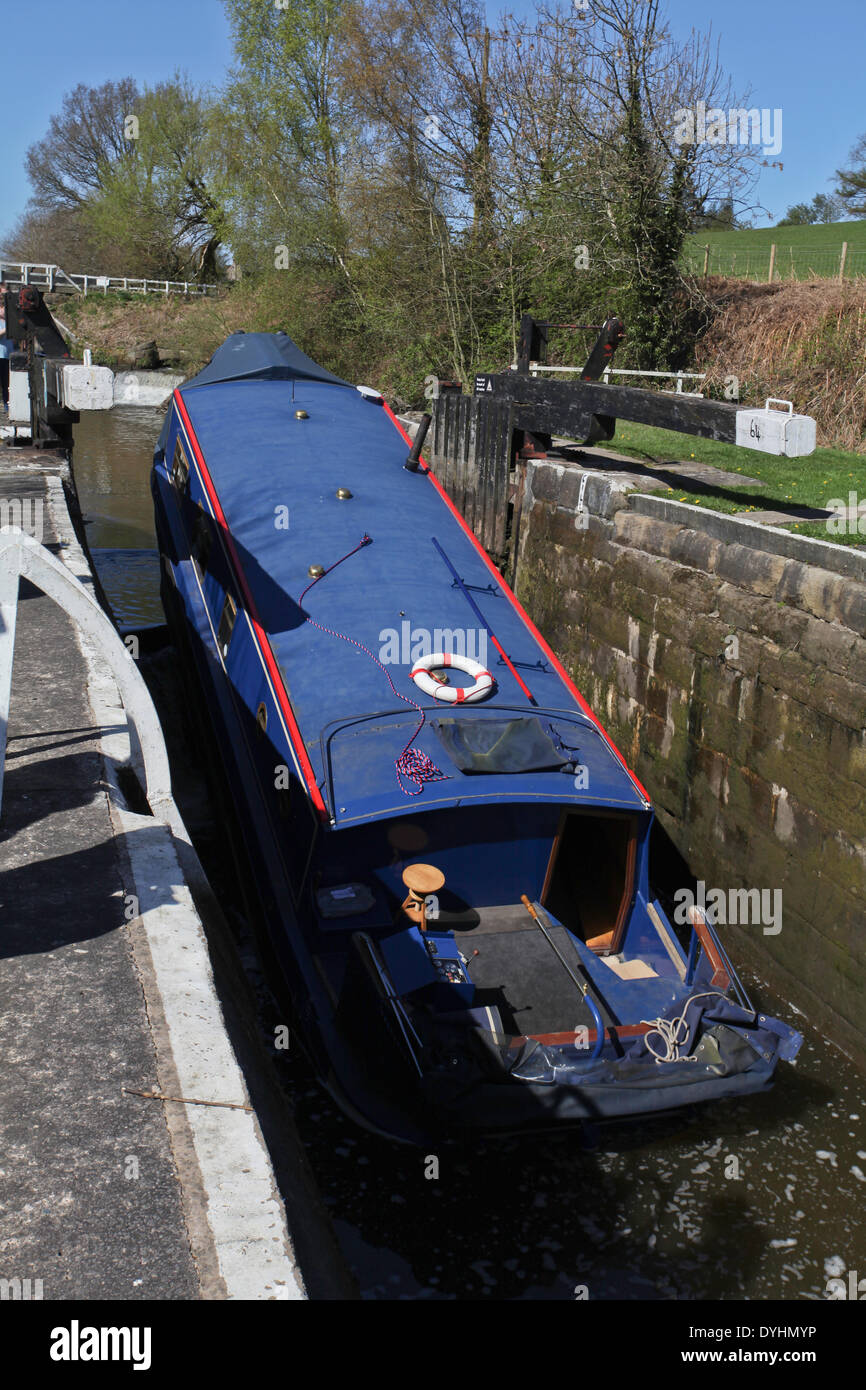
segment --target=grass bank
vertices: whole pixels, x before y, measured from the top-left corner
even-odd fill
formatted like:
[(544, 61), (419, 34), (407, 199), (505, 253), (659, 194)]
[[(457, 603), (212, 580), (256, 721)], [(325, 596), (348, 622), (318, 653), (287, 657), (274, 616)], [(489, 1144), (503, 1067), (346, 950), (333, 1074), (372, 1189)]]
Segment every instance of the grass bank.
[(791, 399), (797, 412), (814, 416), (817, 422), (819, 443), (849, 451), (866, 453), (866, 279), (851, 284), (818, 280), (802, 283), (754, 286), (738, 280), (707, 281), (709, 326), (695, 347), (696, 369), (708, 373), (704, 390), (721, 396), (727, 379), (737, 377), (741, 403), (761, 406), (769, 396)]
[(400, 408), (424, 404), (424, 378), (441, 353), (413, 322), (395, 315), (386, 328), (359, 325), (358, 309), (348, 299), (344, 285), (316, 277), (300, 268), (296, 271), (244, 280), (209, 298), (196, 298), (116, 292), (84, 296), (55, 296), (50, 308), (72, 333), (76, 352), (90, 346), (96, 362), (113, 367), (127, 364), (135, 345), (155, 341), (163, 364), (189, 375), (199, 370), (233, 331), (287, 332), (310, 357), (348, 380), (374, 385)]
[(801, 280), (839, 276), (843, 242), (849, 245), (845, 265), (845, 277), (853, 278), (866, 274), (866, 219), (843, 222), (757, 229), (713, 230), (700, 231), (688, 238), (684, 251), (684, 264), (693, 274), (702, 274), (705, 261), (705, 247), (710, 248), (708, 274), (747, 278), (767, 282), (769, 276), (771, 245), (776, 244), (775, 280)]
[(116, 367), (124, 364), (137, 345), (155, 340), (165, 365), (190, 373), (197, 371), (210, 357), (215, 349), (231, 332), (248, 327), (248, 307), (239, 296), (227, 291), (208, 298), (137, 294), (121, 292), (83, 296), (55, 295), (50, 302), (51, 312), (69, 333), (76, 351), (90, 347), (98, 364)]
[[(866, 460), (862, 455), (832, 448), (820, 448), (810, 457), (799, 459), (783, 458), (709, 440), (694, 439), (675, 432), (622, 422), (609, 449), (652, 463), (665, 464), (693, 461), (709, 464), (730, 474), (730, 484), (692, 483), (688, 488), (669, 487), (670, 497), (727, 514), (758, 512), (796, 507), (827, 509), (832, 500), (847, 502), (851, 491), (866, 499)], [(866, 534), (834, 534), (825, 521), (811, 522), (792, 516), (787, 529), (843, 544), (866, 546)], [(738, 475), (760, 480), (760, 487), (738, 484)]]

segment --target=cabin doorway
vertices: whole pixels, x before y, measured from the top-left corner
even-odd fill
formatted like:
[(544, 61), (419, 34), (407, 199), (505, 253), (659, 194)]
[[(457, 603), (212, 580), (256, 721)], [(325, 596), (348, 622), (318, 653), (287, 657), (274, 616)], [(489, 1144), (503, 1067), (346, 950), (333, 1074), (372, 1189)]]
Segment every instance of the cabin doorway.
[(615, 813), (572, 811), (563, 812), (552, 849), (540, 901), (565, 926), (594, 951), (604, 954), (619, 951), (633, 893), (638, 829), (633, 817)]

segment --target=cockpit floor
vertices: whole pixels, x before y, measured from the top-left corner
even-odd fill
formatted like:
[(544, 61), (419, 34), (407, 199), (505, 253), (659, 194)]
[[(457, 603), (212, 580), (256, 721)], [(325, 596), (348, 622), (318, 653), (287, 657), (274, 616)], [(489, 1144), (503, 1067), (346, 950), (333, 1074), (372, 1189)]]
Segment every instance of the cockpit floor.
[[(594, 1022), (582, 995), (540, 930), (534, 927), (523, 908), (530, 925), (522, 930), (508, 924), (498, 934), (490, 930), (464, 932), (459, 935), (460, 949), (468, 959), (468, 970), (477, 990), (475, 1004), (497, 1006), (507, 1032), (517, 1035), (566, 1032), (584, 1026), (594, 1029)], [(578, 979), (582, 978), (578, 955), (564, 927), (552, 927), (551, 934), (559, 950), (571, 965)], [(605, 1024), (614, 1022), (608, 1010), (601, 1009)]]

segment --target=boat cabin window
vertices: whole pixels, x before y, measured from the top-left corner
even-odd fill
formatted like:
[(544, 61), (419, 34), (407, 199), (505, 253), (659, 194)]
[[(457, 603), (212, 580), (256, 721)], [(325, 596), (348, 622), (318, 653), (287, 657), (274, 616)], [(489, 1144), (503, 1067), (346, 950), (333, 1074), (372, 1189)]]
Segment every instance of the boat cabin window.
[(635, 821), (631, 816), (615, 813), (567, 811), (562, 815), (551, 853), (540, 901), (566, 926), (594, 950), (606, 953), (620, 950), (621, 938), (633, 894), (637, 844)]
[(184, 493), (188, 490), (189, 476), (189, 463), (180, 437), (178, 436), (175, 447), (172, 469), (172, 478), (175, 486), (179, 493)]
[(224, 658), (227, 654), (237, 614), (237, 604), (231, 593), (227, 592), (218, 631), (217, 638), (219, 650)]
[(191, 554), (200, 578), (206, 573), (212, 544), (212, 533), (209, 519), (203, 510), (199, 509), (194, 525), (191, 544)]

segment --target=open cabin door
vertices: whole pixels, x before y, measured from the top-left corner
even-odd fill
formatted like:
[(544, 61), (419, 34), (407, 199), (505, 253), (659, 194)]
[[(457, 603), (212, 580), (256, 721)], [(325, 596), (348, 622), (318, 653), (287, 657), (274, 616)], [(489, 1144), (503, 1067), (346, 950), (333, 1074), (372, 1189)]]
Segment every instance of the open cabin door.
[(635, 817), (623, 813), (576, 809), (563, 811), (552, 849), (540, 901), (557, 919), (595, 951), (602, 954), (615, 953), (620, 949), (633, 895), (637, 852), (637, 822)]

